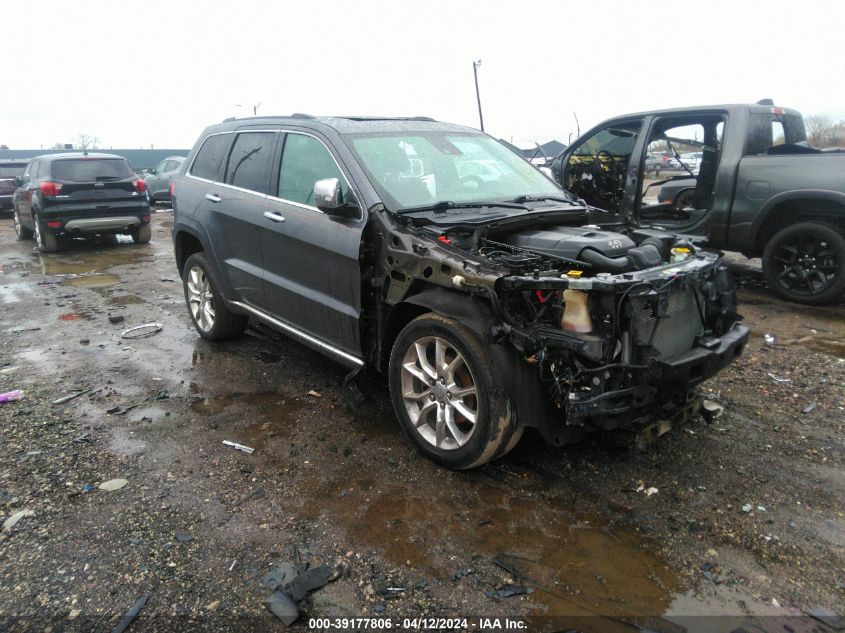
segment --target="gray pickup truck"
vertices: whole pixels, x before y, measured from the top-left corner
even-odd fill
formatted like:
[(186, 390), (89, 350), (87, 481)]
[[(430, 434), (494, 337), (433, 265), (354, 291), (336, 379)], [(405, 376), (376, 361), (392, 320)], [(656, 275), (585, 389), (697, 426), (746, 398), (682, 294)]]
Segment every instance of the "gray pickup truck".
[[(797, 111), (762, 103), (753, 105), (722, 105), (654, 111), (620, 116), (595, 126), (549, 163), (557, 182), (592, 206), (622, 217), (624, 222), (636, 227), (657, 227), (705, 239), (709, 247), (740, 252), (749, 257), (762, 257), (766, 281), (773, 292), (789, 300), (810, 304), (825, 304), (839, 299), (845, 288), (845, 151), (817, 149), (807, 144), (803, 119)], [(675, 172), (664, 170), (658, 178), (647, 167), (648, 155), (668, 151), (680, 164)]]

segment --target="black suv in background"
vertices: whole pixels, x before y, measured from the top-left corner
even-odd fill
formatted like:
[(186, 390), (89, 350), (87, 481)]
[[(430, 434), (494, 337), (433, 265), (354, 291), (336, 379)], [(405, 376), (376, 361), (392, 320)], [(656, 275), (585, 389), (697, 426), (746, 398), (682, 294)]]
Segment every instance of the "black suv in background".
[(354, 369), (366, 367), (387, 373), (394, 408), (404, 430), (422, 453), (451, 468), (472, 468), (508, 453), (530, 425), (555, 445), (574, 441), (591, 432), (622, 429), (656, 435), (696, 411), (695, 386), (740, 355), (750, 331), (738, 323), (732, 279), (717, 254), (701, 251), (677, 235), (656, 229), (632, 230), (620, 224), (588, 225), (588, 207), (496, 140), (473, 129), (422, 119), (317, 118), (297, 115), (234, 120), (205, 129), (173, 183), (173, 241), (190, 316), (202, 337), (218, 341), (241, 334), (251, 316)]
[(16, 188), (16, 181), (23, 173), (27, 163), (26, 160), (5, 159), (0, 161), (0, 211), (11, 210), (13, 207), (13, 195)]
[(150, 208), (145, 181), (136, 176), (126, 159), (115, 155), (96, 153), (65, 153), (39, 156), (31, 159), (22, 175), (17, 181), (18, 186), (14, 194), (14, 226), (19, 239), (35, 238), (41, 252), (57, 251), (59, 237), (89, 234), (128, 234), (137, 243), (148, 243), (151, 237)]

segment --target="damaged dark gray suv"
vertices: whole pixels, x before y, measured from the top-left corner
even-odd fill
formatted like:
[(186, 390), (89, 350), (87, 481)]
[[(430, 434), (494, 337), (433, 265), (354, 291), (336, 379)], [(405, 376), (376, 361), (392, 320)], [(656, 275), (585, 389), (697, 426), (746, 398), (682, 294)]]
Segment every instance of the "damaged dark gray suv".
[(593, 432), (656, 433), (689, 415), (696, 405), (696, 385), (739, 356), (750, 334), (737, 315), (733, 282), (719, 256), (659, 228), (588, 224), (589, 207), (494, 139), (475, 130), (425, 119), (292, 116), (230, 120), (205, 129), (173, 184), (173, 241), (190, 315), (201, 337), (219, 341), (241, 334), (251, 316), (357, 370), (367, 367), (387, 374), (392, 399), (400, 424), (420, 451), (449, 468), (468, 469), (504, 455), (516, 445), (526, 427), (534, 427), (553, 445), (571, 442)]

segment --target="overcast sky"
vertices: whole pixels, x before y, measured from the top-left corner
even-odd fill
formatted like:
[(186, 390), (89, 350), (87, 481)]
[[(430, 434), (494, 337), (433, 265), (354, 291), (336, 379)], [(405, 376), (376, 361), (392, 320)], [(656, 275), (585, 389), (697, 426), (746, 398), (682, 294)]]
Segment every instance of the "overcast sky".
[(654, 108), (732, 102), (753, 102), (765, 97), (807, 113), (828, 113), (845, 119), (845, 63), (841, 54), (845, 6), (844, 2), (719, 2), (572, 0), (566, 2), (424, 1), (263, 2), (244, 0), (218, 2), (41, 0), (37, 5), (27, 2), (3, 2), (2, 13), (5, 68), (0, 96), (0, 143), (13, 148), (37, 148), (76, 141), (81, 132), (98, 136), (101, 148), (189, 148), (205, 125), (233, 115), (246, 116), (259, 101), (259, 113), (426, 115), (450, 122), (479, 126), (471, 62), (480, 58), (479, 80), (486, 132), (519, 143), (556, 137), (564, 143), (575, 130), (573, 111), (579, 116), (582, 131), (612, 115)]

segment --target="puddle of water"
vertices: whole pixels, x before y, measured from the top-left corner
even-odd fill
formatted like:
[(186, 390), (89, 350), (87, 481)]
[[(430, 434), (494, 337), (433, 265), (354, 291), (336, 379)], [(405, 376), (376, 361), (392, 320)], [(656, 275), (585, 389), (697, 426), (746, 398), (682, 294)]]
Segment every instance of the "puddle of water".
[(120, 280), (116, 275), (105, 273), (96, 273), (92, 274), (66, 278), (63, 282), (64, 285), (83, 288), (99, 288), (112, 286), (117, 284)]
[(296, 415), (303, 405), (300, 401), (275, 393), (264, 394), (237, 394), (216, 398), (205, 398), (192, 403), (191, 408), (194, 412), (204, 415), (217, 415), (237, 404), (240, 409), (238, 415), (241, 419), (251, 421), (246, 427), (236, 433), (236, 440), (256, 449), (264, 448), (271, 437), (287, 435), (296, 419)]
[(31, 285), (23, 283), (16, 283), (12, 284), (7, 284), (0, 287), (0, 299), (4, 303), (16, 303), (20, 301), (20, 294), (28, 293), (32, 291)]
[(39, 255), (40, 267), (40, 272), (46, 275), (60, 276), (65, 275), (87, 275), (105, 272), (114, 267), (119, 266), (153, 261), (152, 253), (146, 248), (135, 248), (123, 246), (109, 247), (102, 244), (92, 244), (96, 249), (87, 250), (81, 245), (74, 244), (74, 252), (53, 254), (43, 254)]
[(0, 264), (0, 274), (8, 274), (35, 273), (41, 272), (41, 268), (32, 261), (14, 261), (12, 262)]

